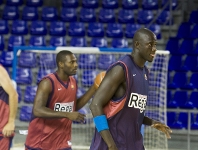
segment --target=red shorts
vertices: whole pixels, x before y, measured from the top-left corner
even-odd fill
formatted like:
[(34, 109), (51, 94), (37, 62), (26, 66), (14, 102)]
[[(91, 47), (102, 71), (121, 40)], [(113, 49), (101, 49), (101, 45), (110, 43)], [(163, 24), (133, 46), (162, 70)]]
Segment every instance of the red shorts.
[(0, 136), (0, 150), (10, 150), (12, 142), (13, 137), (7, 137), (9, 138)]

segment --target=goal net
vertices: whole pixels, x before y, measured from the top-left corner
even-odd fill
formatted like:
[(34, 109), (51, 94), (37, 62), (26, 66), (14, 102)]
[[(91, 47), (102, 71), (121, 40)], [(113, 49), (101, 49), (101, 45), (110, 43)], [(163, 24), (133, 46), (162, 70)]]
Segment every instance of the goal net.
[[(36, 94), (37, 84), (42, 77), (56, 70), (56, 55), (59, 51), (64, 50), (69, 50), (73, 52), (76, 56), (78, 60), (78, 69), (77, 73), (74, 77), (77, 79), (78, 87), (77, 97), (79, 97), (87, 91), (89, 87), (93, 84), (94, 79), (98, 73), (107, 69), (109, 65), (113, 63), (121, 57), (122, 55), (131, 53), (131, 49), (114, 49), (102, 48), (102, 49), (90, 47), (83, 48), (79, 47), (55, 47), (57, 48), (49, 47), (14, 47), (14, 59), (12, 73), (12, 78), (16, 81), (17, 85), (17, 90), (19, 94), (20, 98), (19, 106), (20, 108), (17, 121), (16, 128), (19, 129), (27, 129), (30, 118), (35, 94)], [(166, 89), (167, 79), (168, 53), (167, 51), (157, 51), (157, 53), (153, 63), (147, 63), (148, 67), (150, 70), (150, 75), (151, 79), (150, 88), (151, 90), (149, 94), (146, 115), (152, 118), (160, 121), (166, 123)], [(82, 108), (79, 112), (86, 114), (86, 122), (83, 124), (79, 124), (73, 121), (72, 130), (72, 141), (73, 149), (89, 149), (90, 144), (93, 137), (94, 130), (94, 126), (91, 113), (89, 109), (90, 102)], [(165, 136), (161, 133), (149, 127), (145, 127), (144, 132), (144, 139), (145, 147), (149, 149), (155, 149), (167, 148), (167, 142)]]

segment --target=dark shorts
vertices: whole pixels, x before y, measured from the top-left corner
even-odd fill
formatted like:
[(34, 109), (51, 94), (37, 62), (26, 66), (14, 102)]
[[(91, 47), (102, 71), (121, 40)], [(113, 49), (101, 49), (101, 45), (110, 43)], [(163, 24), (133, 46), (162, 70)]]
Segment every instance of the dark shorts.
[(13, 137), (7, 137), (9, 138), (0, 136), (0, 150), (10, 150), (12, 142)]
[[(41, 150), (43, 149), (35, 148), (31, 148), (25, 145), (25, 150)], [(64, 149), (57, 149), (60, 150), (73, 150), (70, 148), (66, 148)], [(1, 150), (1, 149), (0, 148), (0, 150)]]

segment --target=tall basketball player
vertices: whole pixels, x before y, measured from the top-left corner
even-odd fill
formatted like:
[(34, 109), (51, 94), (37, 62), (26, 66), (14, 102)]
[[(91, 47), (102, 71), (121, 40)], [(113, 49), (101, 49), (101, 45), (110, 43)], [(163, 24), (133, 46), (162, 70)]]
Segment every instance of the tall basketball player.
[(144, 150), (143, 139), (140, 130), (142, 124), (148, 125), (153, 127), (165, 133), (167, 138), (171, 138), (169, 134), (171, 131), (169, 127), (157, 121), (151, 119), (145, 116), (145, 112), (148, 94), (149, 76), (148, 70), (145, 65), (146, 61), (152, 62), (154, 58), (156, 50), (156, 37), (154, 33), (149, 30), (145, 28), (140, 28), (135, 34), (133, 40), (133, 50), (131, 55), (126, 55), (109, 67), (105, 76), (99, 88), (98, 89), (90, 106), (94, 119), (96, 127), (95, 134), (92, 141), (91, 145), (90, 150)]

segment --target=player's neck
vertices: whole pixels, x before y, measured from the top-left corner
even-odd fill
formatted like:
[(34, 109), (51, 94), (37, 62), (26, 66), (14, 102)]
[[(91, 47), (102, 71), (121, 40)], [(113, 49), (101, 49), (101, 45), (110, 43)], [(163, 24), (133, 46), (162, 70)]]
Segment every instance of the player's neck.
[(56, 73), (60, 80), (64, 81), (68, 81), (69, 80), (69, 76), (65, 74), (58, 71)]
[(133, 60), (137, 66), (141, 67), (142, 69), (144, 66), (146, 61), (143, 59), (138, 55), (136, 54), (138, 53), (132, 53), (131, 55), (133, 59)]

